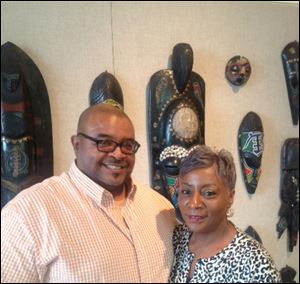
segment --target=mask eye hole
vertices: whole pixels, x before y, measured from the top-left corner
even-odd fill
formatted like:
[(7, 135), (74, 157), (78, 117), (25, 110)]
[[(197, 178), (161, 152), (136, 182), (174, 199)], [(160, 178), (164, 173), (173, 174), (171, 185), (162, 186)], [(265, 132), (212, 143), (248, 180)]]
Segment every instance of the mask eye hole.
[(234, 74), (237, 74), (239, 71), (239, 67), (237, 65), (233, 65), (230, 70), (232, 70), (230, 71)]
[(260, 166), (260, 160), (258, 159), (253, 155), (249, 153), (245, 153), (245, 160), (248, 166), (254, 169), (258, 169)]

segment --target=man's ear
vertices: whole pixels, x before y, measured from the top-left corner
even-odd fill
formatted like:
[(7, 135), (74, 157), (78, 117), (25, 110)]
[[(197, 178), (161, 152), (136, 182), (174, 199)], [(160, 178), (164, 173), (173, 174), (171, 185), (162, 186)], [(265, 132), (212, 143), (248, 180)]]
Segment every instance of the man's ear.
[(78, 149), (79, 141), (78, 136), (76, 135), (72, 135), (71, 138), (71, 142), (73, 146), (73, 148), (75, 152), (76, 153)]

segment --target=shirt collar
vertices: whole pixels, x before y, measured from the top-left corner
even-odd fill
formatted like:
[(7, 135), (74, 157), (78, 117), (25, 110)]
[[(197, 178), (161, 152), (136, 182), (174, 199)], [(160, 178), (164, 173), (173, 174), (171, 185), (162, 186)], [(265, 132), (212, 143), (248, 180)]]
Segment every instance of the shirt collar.
[[(98, 206), (102, 205), (106, 207), (113, 207), (114, 202), (113, 201), (113, 197), (111, 193), (107, 190), (92, 180), (77, 167), (77, 166), (74, 160), (70, 167), (69, 171), (69, 175), (71, 179), (77, 188), (84, 194), (93, 200)], [(130, 178), (126, 183), (127, 195), (127, 199), (133, 200), (136, 192), (136, 186), (130, 176)]]

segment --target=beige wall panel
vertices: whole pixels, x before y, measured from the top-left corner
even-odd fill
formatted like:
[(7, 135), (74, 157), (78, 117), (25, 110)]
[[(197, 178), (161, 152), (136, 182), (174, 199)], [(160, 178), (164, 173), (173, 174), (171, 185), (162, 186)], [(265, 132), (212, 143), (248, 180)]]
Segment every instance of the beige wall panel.
[(109, 2), (36, 2), (32, 1), (17, 2), (13, 1), (9, 2), (1, 1), (1, 44), (11, 41), (25, 51), (32, 59), (40, 70), (45, 80), (50, 100), (52, 118), (54, 153), (54, 174), (59, 174), (68, 168), (74, 156), (69, 137), (76, 131), (78, 117), (82, 110), (88, 106), (88, 93), (93, 81), (99, 74), (107, 69), (112, 69), (111, 30), (111, 15)]
[[(299, 244), (291, 254), (287, 250), (286, 232), (278, 241), (275, 229), (280, 202), (279, 195), (280, 167), (280, 150), (285, 139), (289, 137), (299, 137), (299, 126), (293, 126), (291, 118), (282, 64), (280, 55), (283, 48), (288, 42), (299, 39), (299, 5), (265, 2), (88, 2), (27, 2), (1, 1), (1, 44), (10, 41), (22, 48), (36, 63), (44, 77), (49, 93), (52, 115), (54, 147), (55, 174), (59, 174), (68, 168), (74, 156), (70, 143), (70, 136), (75, 132), (78, 115), (88, 104), (88, 92), (95, 77), (106, 70), (115, 74), (123, 89), (125, 105), (125, 110), (132, 119), (136, 129), (136, 138), (142, 145), (137, 155), (136, 165), (133, 175), (140, 183), (150, 184), (147, 142), (146, 105), (147, 85), (152, 74), (159, 70), (169, 68), (169, 58), (176, 43), (185, 42), (191, 44), (194, 52), (194, 64), (193, 71), (199, 73), (206, 82), (206, 110), (205, 128), (206, 144), (218, 148), (225, 148), (233, 153), (238, 174), (233, 220), (242, 230), (251, 224), (260, 235), (266, 248), (270, 251), (279, 269), (287, 264), (297, 269), (296, 281), (299, 281)], [(252, 196), (248, 195), (244, 185), (238, 159), (237, 140), (237, 131), (242, 120), (248, 111), (255, 111), (262, 119), (265, 135), (265, 148), (262, 161), (263, 172), (256, 193)], [(243, 55), (250, 60), (252, 67), (252, 74), (247, 84), (239, 89), (234, 88), (225, 80), (224, 73), (226, 62), (234, 55)]]

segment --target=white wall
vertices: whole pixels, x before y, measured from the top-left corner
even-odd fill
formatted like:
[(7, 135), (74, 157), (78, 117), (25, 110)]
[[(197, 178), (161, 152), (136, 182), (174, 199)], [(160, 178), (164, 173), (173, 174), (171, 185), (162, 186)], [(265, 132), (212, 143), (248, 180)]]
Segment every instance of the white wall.
[[(180, 42), (187, 42), (192, 46), (194, 53), (194, 70), (204, 78), (206, 85), (206, 113), (205, 126), (206, 145), (227, 149), (233, 153), (237, 166), (238, 176), (233, 220), (242, 230), (251, 224), (260, 235), (266, 248), (270, 251), (279, 269), (287, 264), (297, 269), (297, 281), (299, 281), (299, 244), (291, 254), (287, 250), (286, 232), (278, 241), (275, 229), (280, 202), (279, 195), (280, 167), (280, 150), (285, 139), (289, 137), (298, 137), (299, 127), (292, 124), (282, 64), (280, 55), (283, 48), (290, 41), (299, 40), (299, 5), (260, 2), (138, 2), (33, 2), (1, 1), (1, 44), (10, 41), (17, 45), (27, 53), (37, 65), (43, 75), (49, 94), (51, 106), (53, 131), (55, 175), (67, 170), (74, 157), (69, 138), (76, 130), (77, 119), (82, 110), (88, 106), (88, 95), (90, 87), (95, 77), (106, 70), (115, 74), (123, 89), (126, 111), (132, 119), (136, 129), (136, 138), (142, 145), (137, 155), (137, 161), (133, 175), (140, 183), (150, 184), (147, 145), (146, 120), (146, 88), (152, 73), (168, 67), (168, 61), (174, 45)], [(237, 143), (237, 131), (243, 117), (250, 110), (255, 111), (262, 119), (265, 136), (265, 148), (262, 161), (263, 172), (256, 193), (252, 196), (248, 195), (244, 186), (238, 158)], [(250, 60), (252, 67), (252, 74), (246, 85), (237, 91), (230, 86), (224, 77), (224, 70), (227, 62), (233, 55), (244, 55)]]

